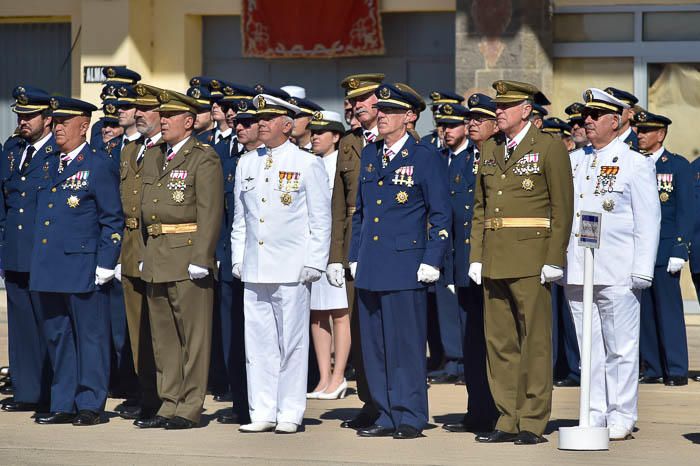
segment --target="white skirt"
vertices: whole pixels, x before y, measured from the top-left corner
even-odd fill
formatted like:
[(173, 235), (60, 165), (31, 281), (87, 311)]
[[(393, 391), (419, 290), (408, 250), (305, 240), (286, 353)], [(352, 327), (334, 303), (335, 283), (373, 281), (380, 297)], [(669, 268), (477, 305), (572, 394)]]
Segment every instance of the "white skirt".
[(311, 287), (310, 310), (325, 310), (346, 309), (348, 306), (345, 284), (341, 287), (332, 286), (328, 281), (325, 271), (319, 280), (313, 282)]

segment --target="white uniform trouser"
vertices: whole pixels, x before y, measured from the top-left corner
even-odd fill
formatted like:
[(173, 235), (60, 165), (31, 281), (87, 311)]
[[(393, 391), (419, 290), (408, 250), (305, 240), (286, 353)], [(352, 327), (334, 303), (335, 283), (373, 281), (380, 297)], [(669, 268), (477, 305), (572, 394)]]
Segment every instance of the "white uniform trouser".
[(302, 284), (265, 284), (245, 283), (244, 294), (245, 340), (247, 379), (251, 422), (288, 422), (301, 425), (306, 406), (310, 313), (309, 306), (310, 286)]
[[(638, 417), (637, 405), (638, 397), (640, 309), (640, 300), (641, 292), (625, 286), (595, 286), (593, 296), (592, 321), (591, 385), (590, 404), (591, 409), (590, 420), (591, 425), (600, 427), (616, 425), (632, 430)], [(583, 297), (583, 286), (567, 285), (565, 291), (575, 324), (579, 349), (582, 345)]]

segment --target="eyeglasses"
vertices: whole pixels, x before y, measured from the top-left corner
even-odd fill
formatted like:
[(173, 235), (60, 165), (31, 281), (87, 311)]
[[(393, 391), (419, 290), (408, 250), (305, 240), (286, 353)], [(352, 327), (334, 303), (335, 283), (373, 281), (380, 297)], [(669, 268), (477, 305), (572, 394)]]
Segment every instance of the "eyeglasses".
[(493, 121), (497, 120), (495, 118), (479, 116), (470, 116), (466, 118), (466, 122), (469, 123), (474, 122), (476, 125), (480, 125), (487, 121)]
[(605, 110), (585, 108), (581, 111), (581, 115), (584, 121), (589, 117), (594, 121), (599, 120), (603, 116), (612, 114), (613, 113)]

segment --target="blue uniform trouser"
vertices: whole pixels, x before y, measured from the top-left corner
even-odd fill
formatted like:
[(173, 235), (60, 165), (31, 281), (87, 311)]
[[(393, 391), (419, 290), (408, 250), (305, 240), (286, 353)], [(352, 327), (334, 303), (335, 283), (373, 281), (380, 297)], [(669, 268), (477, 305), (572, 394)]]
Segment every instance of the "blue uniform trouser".
[(9, 361), (14, 391), (13, 395), (15, 401), (25, 403), (40, 403), (47, 402), (49, 398), (51, 375), (51, 367), (41, 326), (41, 317), (37, 293), (28, 291), (29, 273), (7, 271), (5, 278), (7, 297), (8, 339)]
[(243, 425), (249, 418), (249, 408), (247, 390), (247, 379), (245, 345), (245, 334), (243, 300), (244, 285), (241, 281), (235, 278), (230, 282), (223, 282), (228, 302), (227, 309), (221, 309), (222, 317), (222, 323), (224, 323), (223, 313), (227, 310), (228, 321), (226, 323), (227, 329), (224, 341), (225, 357), (225, 362), (232, 394), (234, 411)]
[(464, 372), (463, 354), (462, 345), (466, 322), (465, 316), (459, 306), (457, 296), (444, 285), (436, 284), (435, 289), (440, 337), (444, 351), (444, 356), (446, 361), (443, 371), (449, 375), (462, 375)]
[(682, 298), (680, 286), (680, 272), (672, 275), (666, 271), (666, 266), (657, 266), (654, 270), (653, 286), (642, 291), (641, 310), (640, 353), (646, 369), (643, 375), (649, 377), (687, 377), (688, 371), (688, 356), (687, 341)]
[(231, 327), (232, 297), (231, 282), (221, 281), (221, 272), (219, 272), (219, 278), (216, 282), (214, 301), (214, 310), (212, 317), (211, 350), (208, 383), (208, 387), (211, 392), (216, 395), (221, 395), (225, 394), (230, 390), (229, 383), (229, 375), (227, 361), (228, 350), (231, 340)]
[(692, 273), (691, 277), (694, 285), (699, 302), (700, 302), (700, 273)]
[(106, 295), (109, 305), (111, 336), (111, 370), (110, 391), (118, 397), (136, 395), (139, 391), (137, 378), (134, 367), (127, 325), (123, 288), (120, 281), (114, 279), (101, 287)]
[(469, 287), (457, 287), (457, 293), (460, 310), (466, 319), (466, 325), (463, 337), (463, 351), (465, 355), (464, 375), (468, 397), (467, 416), (478, 422), (495, 423), (499, 415), (489, 387), (487, 372), (486, 344), (484, 330), (483, 288), (472, 283)]
[(552, 353), (554, 373), (554, 379), (564, 379), (568, 378), (580, 382), (580, 358), (575, 327), (570, 309), (564, 294), (564, 288), (556, 284), (552, 284)]
[(42, 317), (42, 326), (54, 375), (51, 388), (51, 411), (72, 412), (79, 410), (102, 411), (107, 397), (110, 366), (110, 322), (107, 298), (104, 291), (99, 290), (94, 292), (71, 294), (44, 292), (38, 292)]
[(381, 292), (358, 289), (358, 304), (363, 358), (370, 394), (379, 414), (376, 424), (386, 428), (397, 428), (404, 423), (422, 431), (428, 420), (428, 405), (426, 379), (426, 361), (425, 354), (427, 338), (427, 291), (423, 289)]

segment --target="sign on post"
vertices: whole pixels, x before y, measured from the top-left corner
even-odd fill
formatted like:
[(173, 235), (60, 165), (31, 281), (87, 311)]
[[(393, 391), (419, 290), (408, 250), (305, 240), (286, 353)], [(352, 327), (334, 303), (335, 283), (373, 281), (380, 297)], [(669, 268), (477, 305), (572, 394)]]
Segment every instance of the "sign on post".
[(600, 235), (601, 213), (591, 212), (587, 212), (581, 212), (581, 218), (578, 245), (582, 247), (598, 249), (600, 244)]

